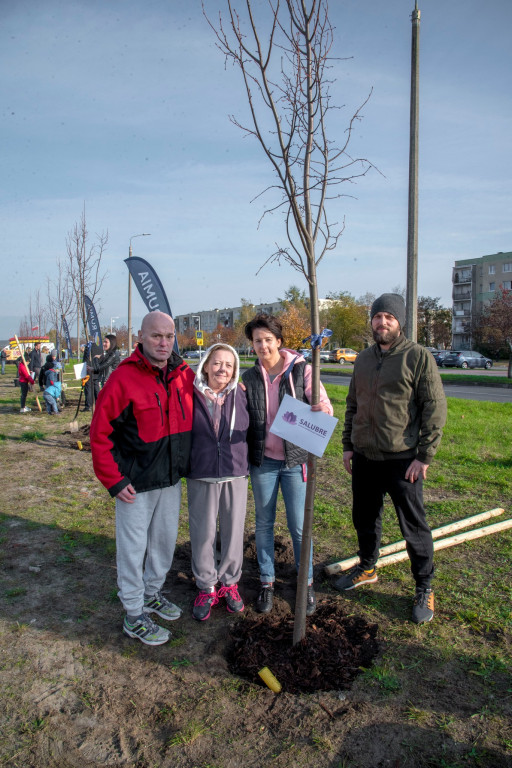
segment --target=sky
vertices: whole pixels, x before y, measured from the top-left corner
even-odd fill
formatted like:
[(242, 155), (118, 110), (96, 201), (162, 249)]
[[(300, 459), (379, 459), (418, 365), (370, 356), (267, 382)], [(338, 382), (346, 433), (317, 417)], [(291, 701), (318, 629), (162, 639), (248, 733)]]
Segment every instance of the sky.
[[(57, 278), (57, 259), (66, 259), (66, 238), (85, 211), (91, 246), (98, 234), (109, 232), (103, 265), (106, 276), (96, 304), (102, 325), (126, 324), (128, 274), (125, 263), (131, 238), (133, 254), (148, 260), (161, 278), (174, 315), (240, 305), (242, 297), (255, 303), (276, 301), (293, 284), (307, 291), (306, 279), (286, 264), (262, 266), (279, 245), (286, 244), (283, 220), (279, 215), (260, 217), (272, 200), (259, 194), (275, 180), (260, 147), (229, 121), (229, 115), (246, 118), (247, 105), (239, 72), (226, 64), (197, 0), (15, 0), (0, 0), (0, 229), (1, 265), (0, 339), (16, 333), (38, 291), (44, 305), (48, 281)], [(512, 250), (512, 152), (511, 46), (512, 4), (509, 0), (420, 0), (419, 239), (418, 295), (439, 297), (443, 306), (451, 306), (451, 272), (454, 261)], [(331, 0), (329, 17), (335, 27), (331, 95), (338, 109), (330, 126), (333, 140), (340, 143), (352, 114), (372, 92), (354, 132), (350, 154), (369, 159), (375, 168), (329, 205), (330, 219), (346, 223), (338, 247), (323, 258), (318, 270), (319, 296), (343, 290), (356, 297), (406, 286), (406, 274), (412, 0)], [(133, 325), (135, 332), (145, 311), (141, 297), (133, 295)], [(225, 8), (225, 0), (204, 0), (212, 18)], [(264, 0), (255, 0), (256, 12), (261, 20)]]

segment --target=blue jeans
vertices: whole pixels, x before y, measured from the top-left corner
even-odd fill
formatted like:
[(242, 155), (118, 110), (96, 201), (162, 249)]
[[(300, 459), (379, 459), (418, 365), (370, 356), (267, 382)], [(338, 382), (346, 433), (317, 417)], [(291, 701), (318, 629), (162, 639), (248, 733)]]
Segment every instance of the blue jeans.
[[(287, 469), (286, 462), (265, 457), (261, 466), (250, 465), (251, 481), (255, 503), (256, 521), (256, 545), (261, 582), (275, 582), (274, 557), (274, 530), (278, 490), (280, 485), (285, 506), (288, 527), (292, 540), (296, 567), (298, 571), (300, 559), (306, 490), (306, 483), (303, 477), (303, 468), (301, 464)], [(311, 548), (308, 576), (308, 584), (313, 582), (312, 549)]]
[(54, 396), (49, 393), (46, 390), (43, 394), (43, 398), (45, 401), (48, 414), (54, 413), (58, 413), (58, 407), (57, 402)]

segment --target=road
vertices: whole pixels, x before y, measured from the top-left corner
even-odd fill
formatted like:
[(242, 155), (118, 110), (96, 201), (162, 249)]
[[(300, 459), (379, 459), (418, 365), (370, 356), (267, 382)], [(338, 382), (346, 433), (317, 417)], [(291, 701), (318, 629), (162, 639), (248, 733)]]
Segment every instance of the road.
[[(506, 388), (488, 387), (476, 385), (452, 385), (445, 384), (444, 389), (447, 397), (494, 402), (512, 402), (512, 388)], [(324, 383), (335, 384), (348, 386), (350, 382), (350, 376), (330, 374), (321, 372), (321, 381)]]

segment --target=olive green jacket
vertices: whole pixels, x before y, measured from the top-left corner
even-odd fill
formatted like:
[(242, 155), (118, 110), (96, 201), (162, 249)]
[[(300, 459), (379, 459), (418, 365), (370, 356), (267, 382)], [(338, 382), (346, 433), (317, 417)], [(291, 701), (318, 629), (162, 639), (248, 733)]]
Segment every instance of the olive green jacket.
[(414, 457), (426, 464), (430, 463), (439, 445), (446, 420), (446, 399), (436, 363), (430, 352), (401, 334), (388, 351), (382, 352), (378, 343), (362, 351), (357, 357), (349, 389), (343, 434), (343, 451), (355, 451), (372, 460)]

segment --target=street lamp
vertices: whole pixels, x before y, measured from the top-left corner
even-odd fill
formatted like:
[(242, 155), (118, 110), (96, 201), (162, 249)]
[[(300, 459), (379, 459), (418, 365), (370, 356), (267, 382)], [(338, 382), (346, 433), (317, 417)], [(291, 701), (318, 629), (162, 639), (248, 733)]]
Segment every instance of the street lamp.
[(113, 321), (119, 319), (119, 316), (115, 317), (111, 317), (110, 322), (110, 332), (112, 335), (113, 331)]
[[(132, 337), (131, 314), (131, 275), (129, 272), (128, 285), (128, 354), (130, 355), (132, 351)], [(130, 238), (129, 247), (129, 258), (133, 257), (132, 256), (132, 240), (137, 237), (150, 236), (151, 233), (142, 233), (133, 236)]]

